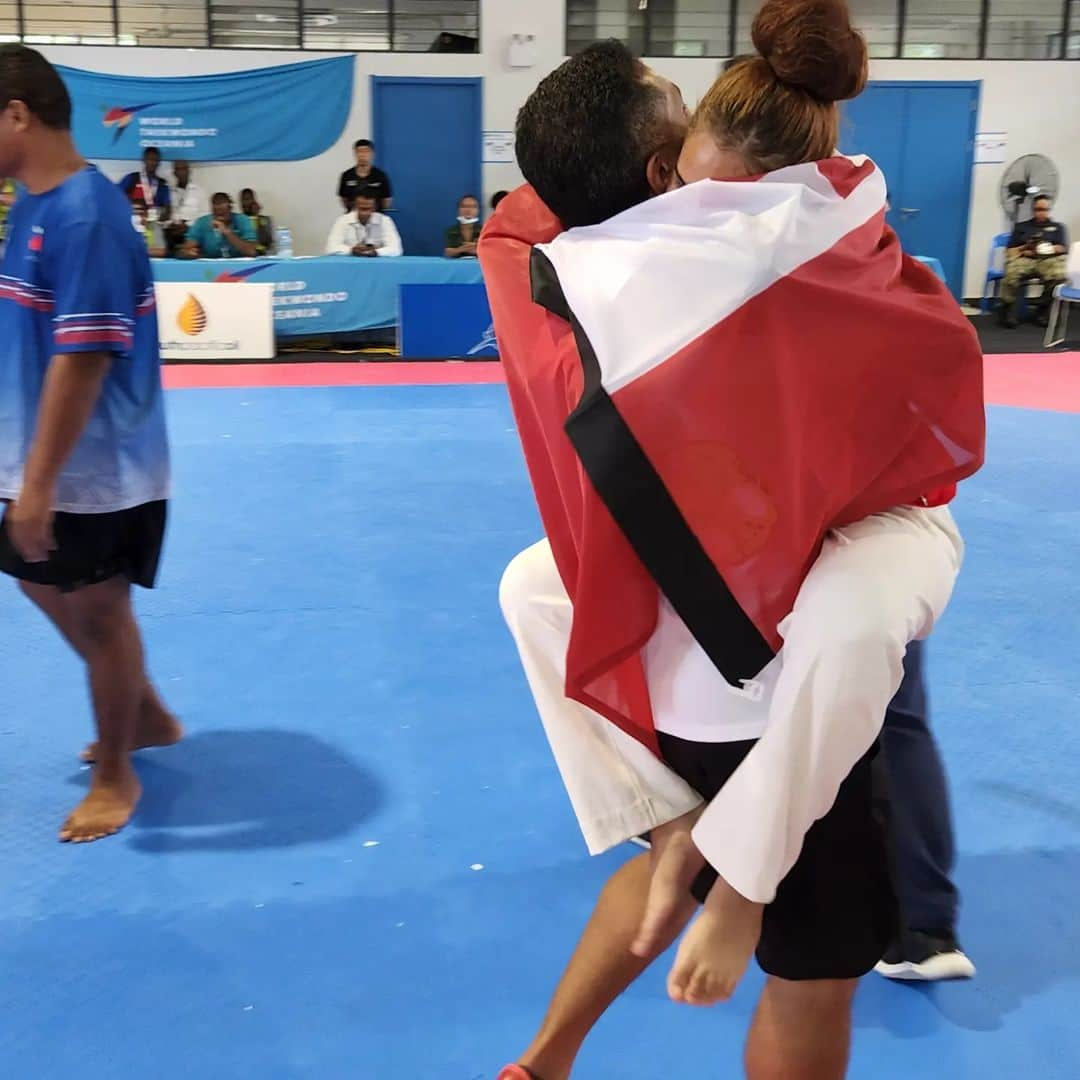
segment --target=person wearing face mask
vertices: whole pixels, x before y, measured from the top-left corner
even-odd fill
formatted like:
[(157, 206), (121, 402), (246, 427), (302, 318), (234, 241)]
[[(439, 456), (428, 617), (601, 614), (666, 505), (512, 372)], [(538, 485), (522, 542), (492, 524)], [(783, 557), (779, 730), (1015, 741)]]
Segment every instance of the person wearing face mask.
[(447, 230), (444, 254), (446, 258), (475, 258), (477, 254), (477, 244), (480, 232), (479, 201), (474, 195), (464, 195), (459, 202), (457, 222)]
[[(832, 1080), (846, 1073), (854, 985), (880, 960), (899, 926), (874, 746), (912, 638), (926, 636), (948, 601), (963, 547), (946, 509), (956, 482), (981, 466), (984, 432), (979, 349), (970, 327), (934, 276), (904, 257), (884, 221), (885, 186), (872, 164), (831, 157), (839, 134), (836, 101), (857, 94), (866, 83), (866, 51), (841, 0), (767, 0), (753, 25), (758, 55), (726, 73), (702, 103), (689, 134), (679, 91), (613, 43), (591, 48), (542, 82), (517, 119), (517, 157), (530, 185), (507, 197), (479, 244), (512, 405), (549, 540), (518, 557), (504, 576), (499, 595), (567, 788), (593, 852), (653, 828), (653, 852), (629, 861), (607, 884), (532, 1046), (502, 1075), (508, 1080), (566, 1080), (585, 1035), (613, 1001), (682, 930), (702, 898), (706, 909), (684, 941), (668, 984), (673, 1000), (703, 1006), (729, 997), (755, 949), (769, 977), (747, 1045), (747, 1076)], [(866, 368), (884, 394), (870, 406), (852, 391), (866, 382), (835, 367), (838, 355)], [(688, 181), (773, 174), (760, 182), (695, 186), (650, 205), (648, 199)], [(762, 251), (758, 214), (810, 216), (767, 231), (775, 240)], [(902, 312), (905, 331), (881, 340), (879, 312)], [(814, 307), (835, 292), (852, 305), (842, 320)], [(798, 257), (790, 238), (808, 235), (821, 244)], [(827, 415), (838, 427), (815, 432), (813, 418)], [(785, 267), (774, 282), (760, 266)], [(619, 267), (615, 281), (595, 267)]]

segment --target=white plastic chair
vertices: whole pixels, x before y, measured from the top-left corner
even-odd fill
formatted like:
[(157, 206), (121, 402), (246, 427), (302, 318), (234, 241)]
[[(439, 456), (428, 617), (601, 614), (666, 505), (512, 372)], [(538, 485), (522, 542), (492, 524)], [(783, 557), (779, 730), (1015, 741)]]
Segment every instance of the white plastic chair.
[(1068, 282), (1055, 288), (1053, 303), (1044, 340), (1044, 348), (1050, 348), (1065, 343), (1067, 336), (1070, 306), (1075, 303), (1080, 303), (1080, 241), (1071, 245), (1067, 265)]

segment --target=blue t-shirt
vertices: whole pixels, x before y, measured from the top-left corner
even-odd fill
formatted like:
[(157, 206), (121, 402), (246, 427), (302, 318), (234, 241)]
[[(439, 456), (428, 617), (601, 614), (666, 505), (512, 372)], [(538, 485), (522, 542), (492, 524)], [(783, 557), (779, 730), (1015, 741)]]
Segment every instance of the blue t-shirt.
[(143, 199), (149, 207), (154, 207), (161, 209), (171, 207), (171, 190), (167, 182), (158, 177), (148, 178), (145, 186), (142, 181), (144, 175), (139, 171), (126, 174), (118, 184), (129, 198), (133, 198), (137, 195)]
[[(242, 257), (242, 252), (235, 248), (227, 238), (213, 228), (213, 215), (205, 215), (190, 226), (185, 238), (196, 243), (203, 258), (229, 258)], [(229, 229), (239, 238), (254, 244), (257, 238), (251, 219), (245, 215), (233, 213), (228, 223)]]
[(58, 487), (57, 510), (78, 513), (111, 513), (169, 497), (169, 465), (152, 272), (144, 239), (132, 228), (130, 204), (119, 189), (90, 165), (44, 195), (25, 195), (14, 205), (8, 220), (8, 239), (0, 273), (0, 499), (16, 499), (20, 493), (26, 457), (33, 438), (46, 373), (53, 355), (109, 351), (114, 357), (92, 418), (63, 470)]

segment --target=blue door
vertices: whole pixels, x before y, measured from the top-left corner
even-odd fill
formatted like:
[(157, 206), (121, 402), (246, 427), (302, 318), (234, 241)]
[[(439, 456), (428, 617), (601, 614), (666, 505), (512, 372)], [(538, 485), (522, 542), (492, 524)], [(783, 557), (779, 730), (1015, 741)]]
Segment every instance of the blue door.
[(446, 229), (456, 221), (458, 200), (465, 194), (473, 194), (482, 201), (482, 78), (405, 78), (376, 76), (372, 78), (373, 137), (376, 144), (378, 164), (389, 174), (393, 189), (395, 216), (407, 255), (435, 255), (443, 252)]
[(859, 98), (845, 104), (841, 130), (841, 149), (846, 153), (867, 153), (882, 168), (888, 185), (891, 206), (889, 221), (897, 231), (905, 250), (912, 254), (937, 257), (942, 264), (949, 287), (957, 298), (962, 297), (971, 194), (973, 156), (980, 86), (979, 82), (915, 83), (874, 82)]

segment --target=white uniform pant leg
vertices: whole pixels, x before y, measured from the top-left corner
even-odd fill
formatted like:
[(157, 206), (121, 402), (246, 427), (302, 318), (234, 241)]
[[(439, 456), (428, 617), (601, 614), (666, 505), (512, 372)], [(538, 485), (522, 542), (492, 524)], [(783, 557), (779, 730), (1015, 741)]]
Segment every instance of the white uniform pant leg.
[(702, 798), (648, 749), (605, 718), (565, 695), (565, 667), (572, 620), (572, 605), (559, 576), (548, 540), (544, 540), (518, 555), (508, 566), (500, 585), (500, 604), (516, 643), (533, 696), (557, 764), (590, 853), (597, 854), (657, 826), (677, 818), (701, 804)]
[(744, 897), (763, 903), (772, 902), (777, 887), (797, 860), (808, 828), (830, 810), (842, 782), (880, 734), (886, 710), (901, 683), (903, 658), (909, 641), (927, 637), (949, 601), (963, 556), (962, 542), (948, 509), (903, 508), (870, 517), (832, 533), (803, 584), (792, 613), (782, 625), (782, 668), (774, 690), (765, 733), (704, 813), (693, 834), (696, 844), (719, 874)]

